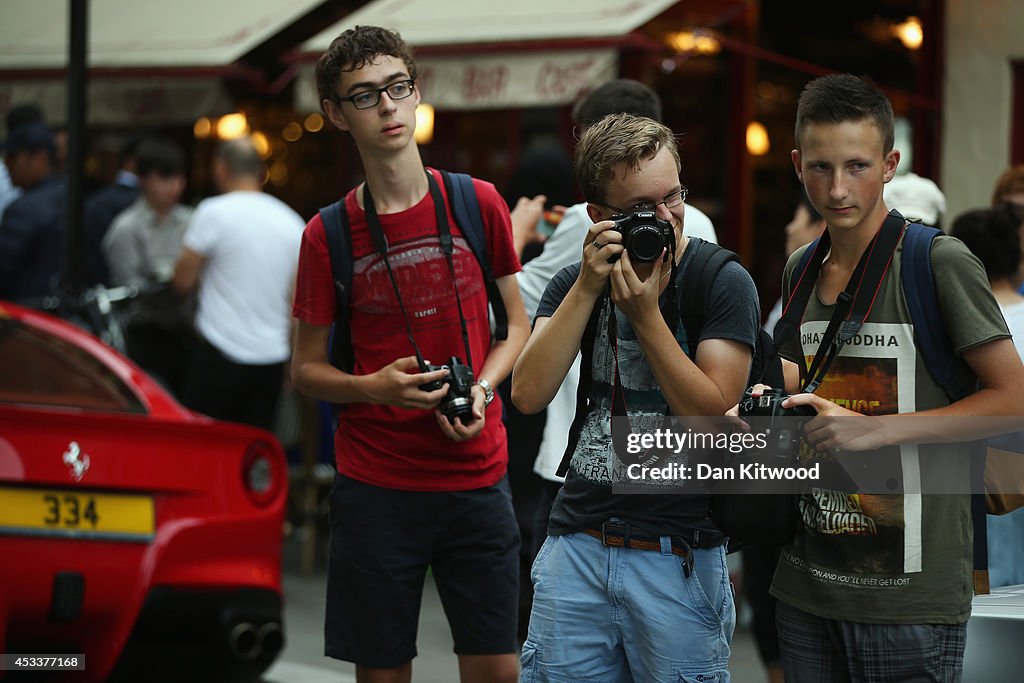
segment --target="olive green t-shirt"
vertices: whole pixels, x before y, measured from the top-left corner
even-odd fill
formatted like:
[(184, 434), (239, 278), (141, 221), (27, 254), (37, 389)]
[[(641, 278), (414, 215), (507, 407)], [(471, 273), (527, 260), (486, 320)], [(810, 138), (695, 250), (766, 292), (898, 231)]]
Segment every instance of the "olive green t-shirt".
[[(770, 592), (777, 598), (811, 614), (839, 620), (872, 623), (962, 623), (969, 617), (972, 595), (973, 547), (969, 495), (919, 493), (943, 489), (928, 483), (941, 475), (946, 482), (951, 473), (969, 482), (969, 460), (946, 446), (939, 452), (927, 445), (903, 444), (885, 462), (898, 469), (900, 495), (852, 494), (816, 489), (800, 500), (804, 529), (782, 553)], [(933, 380), (915, 346), (913, 325), (901, 287), (901, 243), (867, 319), (857, 336), (838, 354), (816, 394), (866, 416), (907, 413), (948, 405), (948, 397)], [(957, 356), (959, 385), (972, 388), (978, 382), (961, 356), (965, 350), (1009, 335), (981, 264), (955, 237), (938, 236), (933, 243), (931, 257), (942, 318)], [(787, 360), (810, 364), (835, 306), (824, 305), (815, 291), (809, 302), (797, 336), (780, 350)], [(783, 287), (788, 298), (790, 277), (804, 249), (793, 254), (786, 267)]]

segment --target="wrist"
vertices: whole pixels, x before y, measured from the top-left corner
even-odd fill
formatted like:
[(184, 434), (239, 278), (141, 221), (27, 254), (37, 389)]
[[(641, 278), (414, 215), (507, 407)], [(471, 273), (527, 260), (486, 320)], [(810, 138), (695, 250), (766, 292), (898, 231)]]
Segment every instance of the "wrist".
[(356, 401), (371, 404), (384, 404), (382, 393), (378, 389), (378, 373), (373, 373), (366, 375), (351, 375), (351, 385), (362, 400)]
[(486, 408), (493, 401), (495, 396), (493, 388), (488, 380), (484, 378), (480, 378), (474, 383), (473, 387), (481, 390), (484, 396), (484, 404)]
[(607, 284), (607, 279), (592, 281), (581, 271), (580, 275), (568, 294), (567, 299), (573, 296), (578, 299), (580, 303), (593, 305), (601, 296)]

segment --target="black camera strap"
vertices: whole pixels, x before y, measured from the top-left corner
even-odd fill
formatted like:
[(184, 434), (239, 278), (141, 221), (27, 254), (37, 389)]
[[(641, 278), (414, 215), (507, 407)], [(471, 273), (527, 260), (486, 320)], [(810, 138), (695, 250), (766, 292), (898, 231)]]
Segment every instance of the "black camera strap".
[[(431, 173), (427, 170), (426, 174), (434, 206), (441, 251), (444, 255), (452, 278), (452, 284), (455, 295), (466, 356), (466, 364), (472, 368), (472, 359), (466, 322), (459, 294), (453, 260), (453, 241), (447, 216), (447, 210), (440, 189)], [(408, 316), (388, 256), (389, 245), (383, 232), (368, 183), (364, 183), (364, 208), (370, 233), (375, 249), (382, 259), (384, 263), (401, 311), (409, 340), (412, 345), (421, 368), (427, 365), (414, 338)]]
[[(605, 300), (607, 308), (607, 331), (612, 352), (613, 366), (612, 400), (611, 413), (612, 417), (611, 426), (611, 433), (613, 449), (620, 460), (626, 462), (628, 452), (629, 438), (632, 431), (624, 395), (625, 390), (619, 373), (617, 322), (615, 306), (609, 295)], [(670, 409), (666, 406), (665, 428), (670, 426), (668, 415)], [(637, 456), (639, 463), (644, 458), (649, 457), (649, 453), (642, 453)], [(656, 454), (656, 458), (661, 454)]]
[[(878, 295), (900, 239), (907, 224), (899, 212), (891, 211), (865, 251), (843, 290), (839, 295), (828, 325), (816, 351), (810, 368), (802, 367), (803, 375), (807, 381), (802, 391), (812, 393), (818, 388), (844, 345), (852, 340), (865, 322)], [(783, 314), (783, 321), (776, 327), (774, 336), (777, 343), (783, 341), (797, 330), (810, 297), (817, 283), (822, 263), (831, 246), (831, 239), (827, 230), (816, 245), (808, 263), (800, 277)]]
[[(629, 424), (628, 412), (623, 394), (624, 388), (621, 381), (618, 359), (618, 341), (616, 311), (610, 295), (604, 299), (607, 310), (607, 332), (612, 352), (613, 366), (612, 402), (611, 412), (613, 420), (611, 427), (612, 441), (615, 452), (619, 454), (627, 453), (628, 437), (632, 430)], [(626, 427), (625, 431), (617, 429), (617, 425)]]

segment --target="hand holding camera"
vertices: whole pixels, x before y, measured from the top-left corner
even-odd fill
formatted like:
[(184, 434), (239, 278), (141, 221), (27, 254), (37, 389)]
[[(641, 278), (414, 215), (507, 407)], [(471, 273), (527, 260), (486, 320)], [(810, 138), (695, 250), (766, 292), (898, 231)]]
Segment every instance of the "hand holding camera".
[(472, 368), (465, 364), (457, 357), (451, 356), (447, 365), (436, 366), (425, 362), (420, 366), (422, 372), (427, 373), (447, 369), (450, 373), (443, 378), (420, 385), (420, 389), (427, 392), (436, 391), (448, 386), (447, 392), (439, 405), (439, 410), (443, 416), (447, 418), (450, 424), (455, 425), (455, 419), (460, 418), (462, 425), (471, 425), (476, 419), (473, 409), (472, 387), (474, 383), (474, 376)]
[[(668, 222), (657, 218), (655, 211), (635, 211), (630, 214), (613, 216), (614, 230), (622, 234), (622, 243), (631, 260), (638, 263), (648, 263), (656, 261), (664, 254), (666, 249), (670, 250), (675, 237), (672, 225)], [(619, 255), (611, 256), (612, 262), (618, 259)]]
[(784, 390), (767, 387), (762, 389), (752, 388), (747, 390), (738, 404), (738, 415), (756, 431), (766, 432), (767, 446), (761, 452), (765, 459), (776, 459), (791, 465), (798, 460), (800, 441), (803, 435), (805, 424), (817, 413), (809, 406), (801, 405), (784, 408), (783, 403), (790, 397)]

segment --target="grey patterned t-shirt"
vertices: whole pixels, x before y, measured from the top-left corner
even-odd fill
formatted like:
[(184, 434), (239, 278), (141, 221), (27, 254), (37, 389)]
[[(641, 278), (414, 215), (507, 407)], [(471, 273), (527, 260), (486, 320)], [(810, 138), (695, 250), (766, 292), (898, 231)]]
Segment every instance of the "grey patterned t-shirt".
[[(615, 518), (638, 526), (651, 534), (688, 536), (694, 530), (701, 530), (701, 546), (719, 544), (725, 540), (708, 517), (709, 496), (693, 494), (632, 494), (612, 493), (612, 482), (624, 480), (622, 471), (625, 467), (612, 446), (611, 417), (615, 359), (608, 336), (608, 313), (605, 307), (598, 322), (591, 372), (593, 377), (591, 396), (594, 405), (584, 425), (563, 486), (554, 504), (549, 523), (549, 534), (559, 535), (600, 527), (602, 522)], [(697, 344), (708, 339), (724, 339), (742, 342), (753, 350), (760, 323), (758, 297), (751, 277), (739, 263), (730, 262), (719, 271), (710, 289), (705, 320), (697, 340), (689, 340), (682, 325), (677, 326), (676, 337), (685, 353), (693, 358)], [(635, 432), (648, 432), (662, 427), (667, 405), (628, 319), (617, 310), (618, 367), (631, 428)], [(537, 317), (551, 317), (578, 277), (579, 263), (562, 269), (551, 281), (538, 308)], [(677, 282), (681, 283), (699, 238), (692, 237), (678, 268)]]

